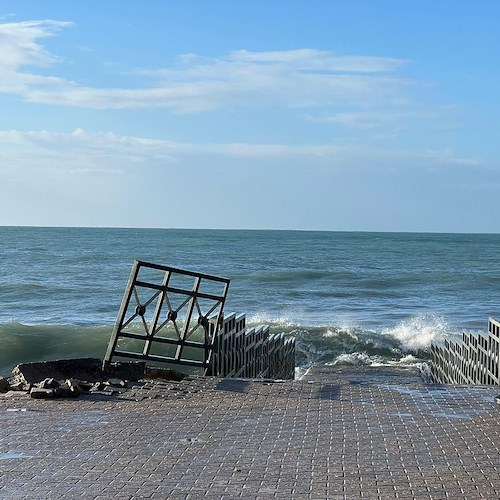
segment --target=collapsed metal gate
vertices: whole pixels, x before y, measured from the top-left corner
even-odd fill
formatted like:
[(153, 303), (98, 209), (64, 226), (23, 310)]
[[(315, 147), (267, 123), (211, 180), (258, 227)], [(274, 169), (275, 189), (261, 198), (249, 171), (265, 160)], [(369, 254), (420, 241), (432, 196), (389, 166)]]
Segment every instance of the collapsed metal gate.
[(103, 368), (107, 369), (113, 357), (123, 357), (158, 363), (170, 363), (201, 368), (206, 371), (209, 366), (215, 336), (222, 321), (224, 308), (230, 281), (229, 279), (136, 260), (133, 266), (116, 322), (103, 363)]

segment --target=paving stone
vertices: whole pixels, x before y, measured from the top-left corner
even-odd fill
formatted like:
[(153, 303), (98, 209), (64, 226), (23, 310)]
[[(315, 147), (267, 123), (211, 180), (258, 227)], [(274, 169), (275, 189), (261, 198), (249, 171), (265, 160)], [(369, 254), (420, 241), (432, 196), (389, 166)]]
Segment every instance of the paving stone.
[(214, 378), (194, 377), (180, 381), (148, 380), (132, 384), (112, 396), (93, 394), (74, 399), (35, 400), (26, 396), (10, 397), (0, 394), (0, 498), (301, 498), (381, 498), (498, 498), (500, 487), (500, 406), (493, 400), (499, 390), (491, 387), (448, 387), (444, 390), (425, 385), (409, 373), (399, 377), (394, 373), (330, 370), (325, 369), (309, 373), (308, 379), (275, 384), (256, 381), (224, 381)]

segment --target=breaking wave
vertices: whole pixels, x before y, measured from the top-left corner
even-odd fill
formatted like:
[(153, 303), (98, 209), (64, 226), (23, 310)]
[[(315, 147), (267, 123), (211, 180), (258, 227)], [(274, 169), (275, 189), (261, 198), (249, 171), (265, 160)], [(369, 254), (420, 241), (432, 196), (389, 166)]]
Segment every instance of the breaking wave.
[(423, 315), (415, 316), (401, 322), (394, 327), (385, 329), (379, 332), (364, 328), (346, 325), (322, 325), (306, 326), (295, 323), (288, 318), (271, 318), (261, 315), (250, 319), (250, 326), (261, 324), (270, 324), (272, 334), (281, 332), (296, 337), (296, 366), (304, 370), (316, 364), (335, 365), (345, 364), (378, 366), (400, 364), (420, 364), (429, 358), (429, 352), (431, 343), (453, 334), (449, 332), (448, 325), (443, 318), (433, 315)]
[(0, 325), (0, 368), (0, 376), (10, 375), (11, 370), (19, 363), (85, 357), (103, 358), (113, 328), (108, 326), (86, 327), (71, 325), (27, 325), (19, 323), (9, 323)]
[[(348, 325), (307, 325), (301, 324), (288, 317), (271, 318), (264, 315), (255, 315), (247, 319), (247, 326), (269, 325), (272, 333), (281, 333), (296, 337), (296, 365), (299, 370), (305, 370), (314, 365), (364, 365), (379, 366), (399, 364), (419, 364), (428, 359), (431, 341), (437, 341), (450, 334), (446, 321), (438, 316), (426, 315), (412, 317), (380, 332)], [(79, 357), (103, 357), (112, 331), (112, 326), (58, 325), (27, 325), (19, 323), (0, 324), (0, 375), (8, 375), (15, 365), (22, 362), (39, 361), (53, 359)]]
[(403, 349), (407, 351), (416, 351), (427, 350), (433, 341), (442, 341), (445, 336), (449, 333), (449, 327), (447, 322), (440, 316), (429, 314), (413, 316), (407, 320), (403, 321), (394, 327), (389, 329), (384, 329), (382, 332), (383, 335), (391, 336), (399, 341)]

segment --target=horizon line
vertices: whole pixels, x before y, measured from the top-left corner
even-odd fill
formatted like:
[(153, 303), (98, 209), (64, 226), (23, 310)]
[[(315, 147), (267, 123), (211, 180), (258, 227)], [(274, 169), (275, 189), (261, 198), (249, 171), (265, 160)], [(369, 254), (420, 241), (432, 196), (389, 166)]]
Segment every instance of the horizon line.
[(461, 232), (453, 231), (406, 230), (385, 230), (363, 229), (335, 229), (275, 228), (224, 228), (176, 227), (166, 227), (154, 226), (148, 227), (140, 226), (78, 226), (54, 225), (56, 226), (23, 224), (12, 225), (0, 224), (0, 228), (53, 229), (112, 229), (135, 230), (164, 230), (193, 231), (250, 231), (257, 232), (295, 232), (350, 233), (394, 234), (423, 234), (462, 235), (466, 234), (473, 235), (499, 235), (500, 233), (492, 231), (491, 232), (477, 231), (465, 231)]

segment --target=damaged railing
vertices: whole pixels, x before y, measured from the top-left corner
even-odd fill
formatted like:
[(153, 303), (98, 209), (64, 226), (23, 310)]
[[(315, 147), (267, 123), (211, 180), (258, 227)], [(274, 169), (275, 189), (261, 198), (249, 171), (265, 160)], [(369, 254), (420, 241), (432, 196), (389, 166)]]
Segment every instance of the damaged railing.
[[(286, 379), (293, 379), (295, 371), (295, 338), (286, 336), (282, 333), (278, 334), (270, 334), (269, 326), (263, 326), (247, 329), (245, 314), (238, 315), (234, 313), (223, 319), (221, 327), (216, 334), (212, 353), (211, 362), (206, 374), (227, 377)], [(211, 327), (215, 329), (215, 323), (211, 323)]]
[(490, 318), (488, 322), (488, 333), (478, 332), (463, 332), (461, 340), (444, 339), (444, 343), (431, 343), (431, 374), (433, 383), (458, 384), (494, 385), (500, 385), (500, 321)]
[(204, 374), (225, 377), (275, 378), (293, 378), (295, 366), (295, 340), (282, 334), (270, 334), (268, 326), (246, 329), (245, 315), (232, 314), (224, 318), (223, 311), (230, 283), (229, 279), (141, 261), (135, 261), (103, 363), (103, 369), (108, 368), (113, 358), (129, 358), (159, 364), (190, 366), (201, 369)]

